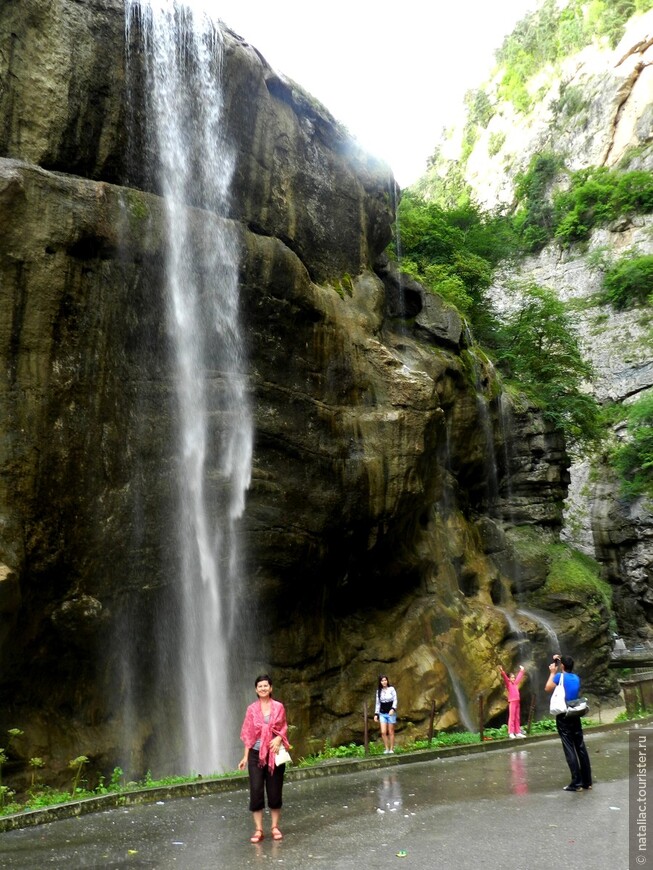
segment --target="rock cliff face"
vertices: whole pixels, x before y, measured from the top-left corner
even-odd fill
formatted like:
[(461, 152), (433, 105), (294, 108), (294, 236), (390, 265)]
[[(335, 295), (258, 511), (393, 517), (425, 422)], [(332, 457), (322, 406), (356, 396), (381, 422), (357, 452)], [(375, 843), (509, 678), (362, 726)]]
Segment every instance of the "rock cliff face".
[[(242, 522), (246, 556), (242, 597), (255, 604), (247, 618), (256, 621), (260, 646), (237, 664), (242, 673), (264, 660), (271, 668), (304, 752), (311, 739), (341, 741), (361, 736), (363, 700), (371, 704), (378, 672), (389, 671), (399, 692), (404, 726), (423, 726), (435, 700), (438, 728), (475, 723), (480, 692), (490, 719), (506, 708), (496, 665), (550, 653), (545, 617), (516, 612), (547, 584), (546, 557), (534, 568), (511, 536), (518, 527), (542, 527), (555, 542), (568, 481), (565, 445), (528, 407), (509, 411), (491, 367), (471, 344), (455, 311), (402, 277), (382, 256), (392, 229), (394, 182), (387, 170), (359, 151), (324, 108), (272, 70), (250, 45), (225, 32), (226, 128), (237, 147), (232, 208), (226, 216), (205, 212), (201, 195), (187, 204), (197, 245), (226, 220), (239, 238), (241, 299), (255, 423), (252, 481)], [(128, 744), (142, 770), (162, 743), (162, 711), (174, 705), (174, 692), (161, 681), (155, 653), (167, 626), (162, 594), (176, 577), (173, 432), (176, 410), (164, 300), (165, 212), (148, 155), (152, 146), (141, 120), (138, 76), (127, 99), (123, 7), (119, 0), (11, 0), (0, 7), (0, 189), (0, 351), (6, 376), (0, 385), (0, 603), (1, 681), (8, 701), (0, 714), (0, 727), (26, 731), (12, 759), (19, 777), (27, 758), (41, 755), (55, 771), (83, 752), (96, 770), (110, 768)], [(573, 613), (553, 615), (559, 635), (578, 655), (607, 643), (607, 611), (601, 605), (578, 601)], [(118, 668), (119, 651), (128, 643), (139, 666), (129, 686)], [(616, 690), (601, 664), (586, 688), (608, 696)], [(139, 721), (124, 721), (127, 694), (143, 697)], [(220, 438), (220, 414), (212, 414), (211, 438)], [(532, 671), (534, 693), (543, 675)]]
[[(617, 166), (625, 160), (631, 168), (649, 168), (653, 94), (653, 10), (630, 19), (619, 45), (612, 49), (607, 44), (591, 46), (568, 58), (558, 68), (548, 65), (528, 82), (528, 90), (532, 98), (532, 109), (519, 112), (512, 103), (499, 99), (500, 73), (483, 88), (494, 109), (486, 127), (477, 130), (477, 138), (465, 163), (464, 175), (480, 204), (490, 209), (498, 205), (511, 205), (514, 200), (514, 183), (517, 173), (526, 171), (533, 153), (552, 152), (562, 155), (570, 169), (575, 170), (590, 166)], [(460, 156), (461, 126), (451, 130), (439, 147), (440, 158), (430, 171), (435, 175), (444, 175), (452, 169)]]
[[(612, 227), (594, 232), (587, 246), (563, 252), (553, 245), (523, 263), (517, 273), (513, 271), (505, 276), (507, 281), (524, 280), (555, 288), (561, 298), (576, 305), (579, 313), (577, 321), (584, 353), (594, 368), (592, 388), (599, 402), (621, 404), (635, 400), (653, 386), (649, 319), (641, 309), (615, 310), (607, 304), (595, 304), (602, 287), (603, 269), (596, 264), (607, 250), (614, 258), (632, 249), (644, 254), (653, 252), (653, 219), (649, 216), (635, 216)], [(572, 464), (570, 488), (565, 508), (564, 538), (602, 564), (605, 576), (613, 586), (613, 600), (618, 629), (628, 639), (638, 642), (651, 636), (651, 611), (650, 565), (653, 554), (651, 538), (653, 520), (648, 499), (641, 497), (633, 502), (622, 498), (620, 486), (602, 450)], [(623, 426), (616, 427), (616, 437), (624, 437)]]
[[(594, 167), (653, 170), (653, 11), (632, 17), (617, 47), (594, 45), (565, 60), (557, 70), (549, 67), (528, 83), (529, 92), (534, 95), (532, 111), (518, 113), (512, 105), (497, 99), (498, 76), (485, 87), (494, 110), (487, 127), (480, 132), (465, 166), (465, 177), (480, 201), (488, 207), (513, 204), (515, 174), (526, 169), (534, 154), (549, 152), (559, 155), (570, 170)], [(564, 250), (554, 243), (503, 275), (492, 292), (500, 300), (506, 285), (515, 281), (532, 282), (555, 289), (561, 298), (573, 304), (584, 350), (595, 371), (591, 388), (601, 403), (629, 403), (653, 386), (649, 316), (639, 308), (621, 311), (596, 303), (607, 263), (631, 252), (646, 256), (653, 251), (653, 223), (650, 216), (630, 215), (594, 231), (587, 243)], [(647, 499), (626, 502), (603, 454), (573, 464), (570, 490), (565, 509), (564, 539), (599, 561), (613, 588), (617, 628), (631, 641), (649, 640), (653, 633), (651, 614), (651, 525), (653, 521)], [(459, 142), (460, 129), (441, 148), (442, 160), (430, 170), (432, 175), (443, 175), (452, 167), (445, 158)], [(617, 427), (616, 438), (624, 437), (623, 427)]]

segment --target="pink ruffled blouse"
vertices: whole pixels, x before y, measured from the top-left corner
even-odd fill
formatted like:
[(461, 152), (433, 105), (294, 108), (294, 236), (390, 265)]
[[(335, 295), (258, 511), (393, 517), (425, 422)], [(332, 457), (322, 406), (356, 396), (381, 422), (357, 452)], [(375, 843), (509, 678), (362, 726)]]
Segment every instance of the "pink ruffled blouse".
[(289, 745), (287, 737), (287, 726), (285, 709), (282, 703), (274, 699), (270, 699), (271, 704), (269, 722), (265, 722), (259, 699), (248, 706), (241, 730), (241, 739), (247, 748), (252, 749), (256, 742), (260, 739), (259, 758), (259, 766), (264, 767), (266, 763), (271, 773), (275, 769), (275, 754), (270, 751), (270, 741), (277, 736), (282, 736), (283, 745), (288, 749)]

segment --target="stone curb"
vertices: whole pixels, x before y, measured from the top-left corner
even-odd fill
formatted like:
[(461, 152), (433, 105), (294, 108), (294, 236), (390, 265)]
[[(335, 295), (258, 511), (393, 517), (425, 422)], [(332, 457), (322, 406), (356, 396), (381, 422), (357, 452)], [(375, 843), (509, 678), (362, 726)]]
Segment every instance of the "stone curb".
[[(247, 773), (242, 773), (226, 779), (205, 779), (188, 783), (102, 795), (62, 804), (0, 817), (0, 833), (122, 807), (186, 797), (193, 797), (237, 791), (247, 787), (248, 780)], [(284, 779), (291, 782), (434, 760), (482, 753), (496, 750), (520, 747), (543, 740), (558, 739), (555, 731), (526, 737), (516, 742), (508, 739), (492, 740), (477, 744), (464, 744), (448, 747), (420, 750), (403, 754), (371, 756), (328, 761), (307, 768), (289, 768)], [(585, 728), (586, 733), (618, 731), (645, 726), (653, 723), (653, 715), (640, 719), (594, 726)]]

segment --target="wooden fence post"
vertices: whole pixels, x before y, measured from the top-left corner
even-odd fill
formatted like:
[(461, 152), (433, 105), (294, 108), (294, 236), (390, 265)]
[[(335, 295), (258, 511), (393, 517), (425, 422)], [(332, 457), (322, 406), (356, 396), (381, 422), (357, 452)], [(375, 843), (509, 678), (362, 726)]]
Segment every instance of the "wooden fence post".
[(536, 700), (534, 695), (533, 695), (530, 702), (528, 718), (527, 727), (527, 732), (530, 736), (533, 719), (535, 711)]
[(431, 746), (432, 741), (434, 733), (434, 722), (436, 706), (435, 704), (435, 700), (432, 701), (429, 726), (428, 739), (429, 746)]
[(484, 700), (483, 695), (481, 692), (478, 696), (479, 725), (480, 742), (483, 742), (484, 736)]

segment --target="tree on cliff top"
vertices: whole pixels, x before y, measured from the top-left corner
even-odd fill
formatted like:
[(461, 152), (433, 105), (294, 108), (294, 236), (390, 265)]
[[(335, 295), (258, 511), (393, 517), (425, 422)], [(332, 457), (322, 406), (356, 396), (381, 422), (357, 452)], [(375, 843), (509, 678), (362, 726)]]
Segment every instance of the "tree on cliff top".
[(599, 408), (593, 396), (583, 390), (583, 386), (592, 376), (592, 366), (582, 357), (577, 334), (568, 311), (552, 290), (533, 284), (519, 289), (519, 306), (497, 328), (495, 353), (499, 367), (508, 379), (513, 381), (542, 407), (544, 416), (565, 432), (569, 447), (576, 450), (597, 440), (601, 433)]

